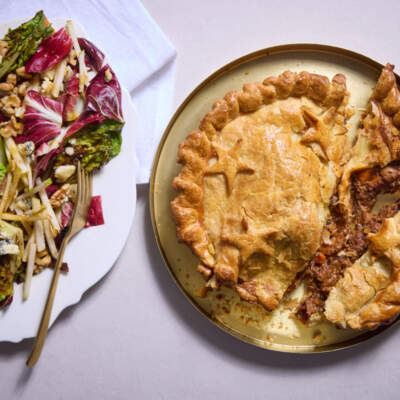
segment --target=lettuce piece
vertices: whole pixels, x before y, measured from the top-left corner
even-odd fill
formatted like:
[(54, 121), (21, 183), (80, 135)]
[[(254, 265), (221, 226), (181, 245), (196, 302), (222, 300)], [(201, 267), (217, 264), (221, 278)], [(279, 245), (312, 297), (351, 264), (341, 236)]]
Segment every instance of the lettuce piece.
[(95, 123), (86, 125), (64, 143), (64, 149), (72, 148), (74, 152), (68, 151), (69, 155), (66, 150), (57, 155), (56, 166), (60, 165), (73, 164), (80, 160), (83, 167), (89, 172), (100, 168), (120, 153), (122, 141), (121, 132), (124, 123), (119, 122), (111, 119), (107, 119), (100, 123)]
[(7, 168), (4, 164), (0, 162), (0, 182), (3, 179), (7, 172)]
[(10, 29), (3, 40), (7, 42), (8, 46), (8, 51), (0, 66), (0, 79), (9, 73), (24, 65), (32, 56), (42, 41), (46, 38), (53, 32), (53, 28), (49, 25), (43, 12), (44, 11), (39, 11), (32, 19), (24, 23), (18, 27), (12, 30)]
[(0, 137), (0, 181), (2, 180), (7, 172), (7, 168), (8, 164), (6, 155), (5, 150), (5, 146), (3, 137)]

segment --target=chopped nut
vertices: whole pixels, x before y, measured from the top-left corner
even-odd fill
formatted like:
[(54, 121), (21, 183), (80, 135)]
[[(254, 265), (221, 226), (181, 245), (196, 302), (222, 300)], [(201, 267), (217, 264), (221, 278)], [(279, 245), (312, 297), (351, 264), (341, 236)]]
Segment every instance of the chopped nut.
[(15, 117), (13, 115), (10, 120), (2, 123), (0, 125), (0, 135), (6, 138), (13, 136), (15, 136), (22, 133), (23, 129), (23, 124), (19, 122), (17, 122)]
[(46, 249), (41, 252), (37, 253), (35, 260), (35, 264), (36, 264), (39, 266), (46, 266), (50, 265), (51, 261), (51, 258)]
[(48, 77), (45, 77), (41, 85), (41, 86), (40, 90), (42, 94), (46, 95), (50, 95), (52, 91), (54, 84)]
[(0, 40), (0, 55), (3, 57), (7, 54), (8, 50), (8, 43), (6, 41)]
[(107, 81), (107, 83), (111, 81), (112, 79), (112, 74), (110, 70), (108, 68), (105, 72), (104, 76), (105, 80), (106, 83)]
[(12, 91), (14, 87), (13, 85), (9, 83), (3, 82), (4, 83), (0, 83), (0, 91), (3, 91), (8, 92)]
[(70, 189), (70, 185), (68, 184), (64, 184), (63, 186), (54, 193), (53, 194), (50, 199), (50, 202), (53, 208), (56, 208), (61, 207), (62, 204), (68, 201), (68, 193)]
[(37, 256), (39, 256), (41, 258), (47, 255), (48, 253), (46, 249), (43, 250), (39, 252), (37, 252)]
[(75, 173), (76, 169), (75, 165), (61, 165), (55, 169), (55, 174), (54, 172), (55, 177), (58, 182), (64, 182), (69, 178)]
[(22, 96), (25, 96), (27, 92), (27, 89), (29, 85), (29, 83), (30, 82), (26, 81), (24, 82), (18, 86), (18, 94)]
[[(20, 107), (21, 105), (21, 101), (19, 97), (15, 94), (11, 94), (9, 95), (4, 97), (0, 99), (0, 107), (4, 112), (10, 116), (15, 114), (16, 109)], [(0, 84), (0, 91), (1, 89), (1, 85), (3, 85), (4, 84)]]
[(23, 66), (16, 69), (16, 74), (21, 77), (23, 78), (30, 79), (32, 78), (32, 75), (28, 73), (26, 73), (25, 68), (25, 66)]
[(13, 85), (14, 86), (15, 86), (17, 82), (17, 78), (16, 74), (12, 73), (8, 74), (8, 75), (6, 79), (6, 82)]

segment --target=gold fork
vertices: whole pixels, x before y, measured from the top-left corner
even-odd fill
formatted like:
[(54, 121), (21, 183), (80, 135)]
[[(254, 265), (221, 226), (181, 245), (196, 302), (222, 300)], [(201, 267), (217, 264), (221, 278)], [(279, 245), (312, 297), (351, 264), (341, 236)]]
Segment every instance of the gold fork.
[(69, 228), (64, 238), (60, 248), (55, 268), (45, 307), (34, 344), (32, 351), (26, 363), (27, 367), (33, 367), (39, 358), (47, 335), (51, 313), (53, 305), (62, 264), (65, 249), (71, 238), (83, 229), (86, 223), (88, 211), (91, 203), (92, 193), (92, 178), (90, 174), (86, 174), (78, 161), (77, 174), (78, 185), (75, 205), (71, 219)]

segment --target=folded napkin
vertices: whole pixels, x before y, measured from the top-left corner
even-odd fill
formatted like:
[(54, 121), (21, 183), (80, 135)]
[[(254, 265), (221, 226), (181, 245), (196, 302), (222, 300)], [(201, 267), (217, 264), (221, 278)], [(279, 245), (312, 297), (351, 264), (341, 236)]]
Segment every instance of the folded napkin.
[(43, 0), (36, 2), (29, 0), (10, 0), (2, 3), (2, 11), (1, 22), (6, 22), (17, 18), (33, 16), (38, 9), (43, 9), (49, 20), (56, 17), (71, 18), (81, 23), (87, 32), (89, 37), (106, 52), (117, 75), (122, 85), (129, 90), (139, 115), (140, 131), (136, 133), (136, 152), (139, 163), (137, 175), (137, 183), (144, 183), (148, 182), (155, 150), (170, 115), (173, 97), (175, 61), (176, 51), (161, 30), (138, 0), (86, 0)]

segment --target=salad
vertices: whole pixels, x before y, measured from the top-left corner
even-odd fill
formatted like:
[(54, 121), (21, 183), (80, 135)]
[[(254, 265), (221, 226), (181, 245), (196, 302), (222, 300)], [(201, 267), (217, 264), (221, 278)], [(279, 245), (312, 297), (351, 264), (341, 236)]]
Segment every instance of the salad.
[[(113, 70), (106, 62), (104, 54), (91, 42), (76, 35), (73, 22), (67, 21), (66, 26), (56, 31), (44, 15), (40, 10), (32, 19), (9, 31), (0, 42), (0, 307), (7, 307), (12, 303), (14, 284), (24, 283), (23, 293), (24, 299), (29, 297), (32, 276), (39, 273), (45, 268), (54, 267), (60, 245), (69, 225), (77, 189), (76, 176), (78, 160), (87, 172), (96, 171), (120, 153), (122, 140), (121, 131), (124, 124), (121, 107), (121, 88)], [(86, 227), (104, 224), (100, 196), (93, 196)], [(68, 265), (64, 263), (61, 270), (68, 271)]]

